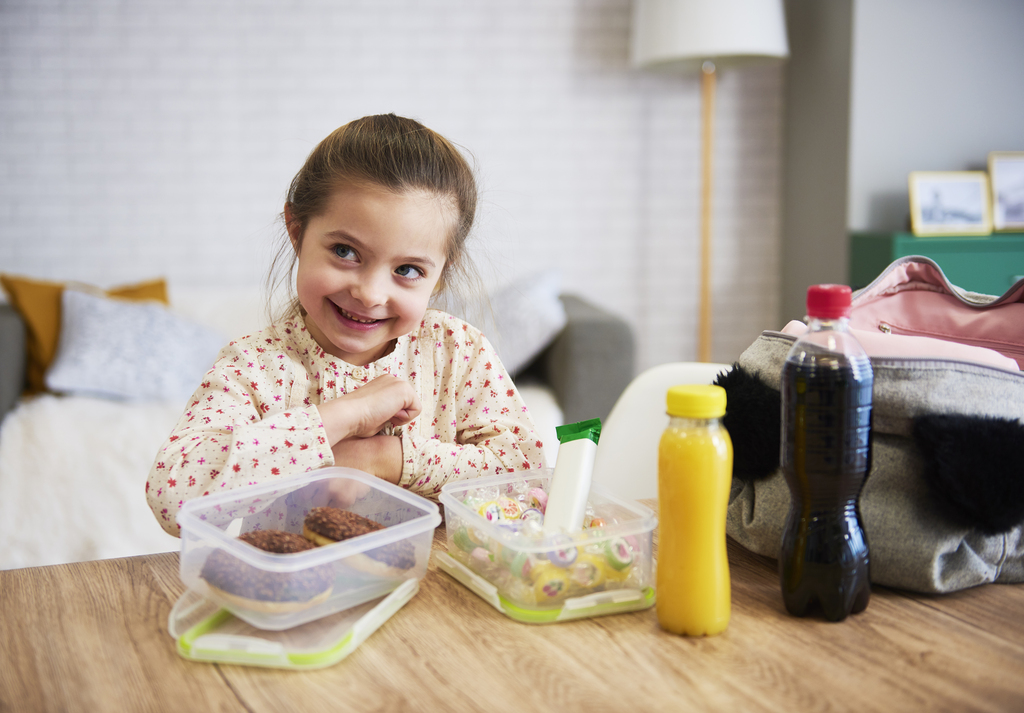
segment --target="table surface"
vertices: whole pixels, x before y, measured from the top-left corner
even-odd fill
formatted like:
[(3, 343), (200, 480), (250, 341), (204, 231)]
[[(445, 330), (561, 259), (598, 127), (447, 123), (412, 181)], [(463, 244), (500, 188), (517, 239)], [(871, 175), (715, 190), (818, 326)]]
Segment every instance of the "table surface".
[[(755, 555), (729, 541), (733, 610), (729, 629), (717, 637), (691, 639), (661, 632), (654, 609), (543, 626), (509, 620), (431, 563), (417, 595), (354, 652), (334, 666), (314, 671), (291, 671), (189, 661), (180, 657), (166, 627), (171, 607), (185, 589), (178, 576), (178, 554), (173, 553), (0, 572), (0, 711), (214, 710), (223, 711), (338, 710), (485, 711), (756, 710), (885, 710), (970, 711), (1024, 710), (1024, 586), (990, 585), (950, 595), (928, 596), (875, 587), (867, 610), (840, 623), (790, 617), (783, 608), (774, 560)], [(434, 550), (445, 549), (443, 525), (435, 535)]]

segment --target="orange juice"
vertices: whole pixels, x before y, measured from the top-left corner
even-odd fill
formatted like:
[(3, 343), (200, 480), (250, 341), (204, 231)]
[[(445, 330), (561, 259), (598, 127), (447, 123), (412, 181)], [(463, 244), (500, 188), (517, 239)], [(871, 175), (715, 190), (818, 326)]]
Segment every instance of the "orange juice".
[(667, 397), (670, 422), (661, 439), (659, 449), (659, 527), (657, 569), (657, 616), (661, 627), (672, 633), (692, 636), (715, 635), (725, 630), (729, 623), (731, 607), (730, 579), (726, 549), (725, 521), (731, 482), (733, 453), (731, 438), (719, 421), (725, 410), (725, 390), (717, 386), (672, 386)]

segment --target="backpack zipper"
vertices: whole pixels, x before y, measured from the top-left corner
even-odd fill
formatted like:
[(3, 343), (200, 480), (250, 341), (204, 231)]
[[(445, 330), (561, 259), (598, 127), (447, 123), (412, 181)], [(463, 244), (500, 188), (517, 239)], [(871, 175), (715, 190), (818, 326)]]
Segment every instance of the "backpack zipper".
[(1020, 364), (1024, 363), (1024, 347), (1004, 342), (999, 342), (994, 340), (974, 339), (950, 339), (945, 336), (925, 331), (896, 327), (889, 323), (880, 320), (877, 325), (880, 332), (887, 334), (892, 334), (910, 336), (921, 336), (990, 349), (1016, 361)]

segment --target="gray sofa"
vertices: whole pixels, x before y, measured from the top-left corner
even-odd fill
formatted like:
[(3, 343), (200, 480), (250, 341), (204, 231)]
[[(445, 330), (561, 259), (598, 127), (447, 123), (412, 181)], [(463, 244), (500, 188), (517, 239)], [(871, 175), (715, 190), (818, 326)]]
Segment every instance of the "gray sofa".
[(24, 324), (17, 312), (9, 304), (3, 303), (0, 307), (0, 421), (14, 406), (24, 387), (26, 379), (25, 371), (26, 367), (25, 349), (26, 345), (26, 336)]
[[(566, 327), (533, 362), (515, 375), (516, 380), (535, 380), (550, 387), (568, 423), (596, 417), (605, 418), (633, 375), (635, 360), (634, 338), (630, 327), (625, 320), (573, 295), (562, 295), (562, 301), (568, 317)], [(25, 384), (25, 327), (18, 313), (9, 304), (0, 304), (0, 419), (15, 406)]]

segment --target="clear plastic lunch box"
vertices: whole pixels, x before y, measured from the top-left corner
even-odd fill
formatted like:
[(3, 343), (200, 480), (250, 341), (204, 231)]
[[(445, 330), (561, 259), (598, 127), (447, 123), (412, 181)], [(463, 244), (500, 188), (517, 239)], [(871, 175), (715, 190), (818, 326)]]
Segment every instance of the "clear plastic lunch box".
[(218, 605), (189, 590), (176, 602), (169, 618), (169, 633), (176, 639), (178, 652), (182, 657), (196, 661), (301, 670), (323, 668), (339, 662), (351, 653), (417, 593), (420, 580), (410, 579), (386, 595), (311, 622), (281, 631), (267, 631), (251, 626)]
[[(181, 527), (180, 578), (197, 596), (209, 600), (252, 627), (267, 631), (284, 631), (385, 596), (408, 580), (420, 580), (426, 573), (434, 532), (441, 520), (438, 505), (413, 493), (362, 472), (346, 468), (324, 468), (300, 476), (218, 493), (186, 502), (176, 518)], [(258, 529), (276, 529), (301, 534), (305, 517), (312, 507), (331, 505), (361, 515), (384, 525), (384, 529), (296, 554), (267, 553), (237, 539), (238, 534)], [(266, 602), (249, 595), (243, 601), (209, 585), (203, 574), (208, 559), (217, 552), (218, 562), (228, 561), (235, 571), (273, 585), (273, 591), (303, 591), (304, 583), (316, 582), (307, 603), (302, 599), (279, 608), (271, 595)], [(414, 565), (401, 570), (384, 573), (361, 566), (369, 559), (381, 560), (381, 553), (397, 545), (414, 554)]]
[(655, 577), (652, 553), (652, 534), (658, 520), (652, 511), (639, 503), (623, 500), (596, 485), (590, 489), (587, 521), (593, 525), (576, 533), (544, 536), (540, 528), (513, 517), (496, 517), (495, 507), (510, 500), (520, 503), (509, 507), (514, 515), (530, 507), (531, 493), (539, 489), (546, 495), (554, 470), (541, 469), (448, 483), (441, 489), (440, 502), (444, 505), (447, 536), (447, 552), (434, 555), (438, 566), (505, 615), (526, 623), (548, 623), (646, 609), (655, 603)]

